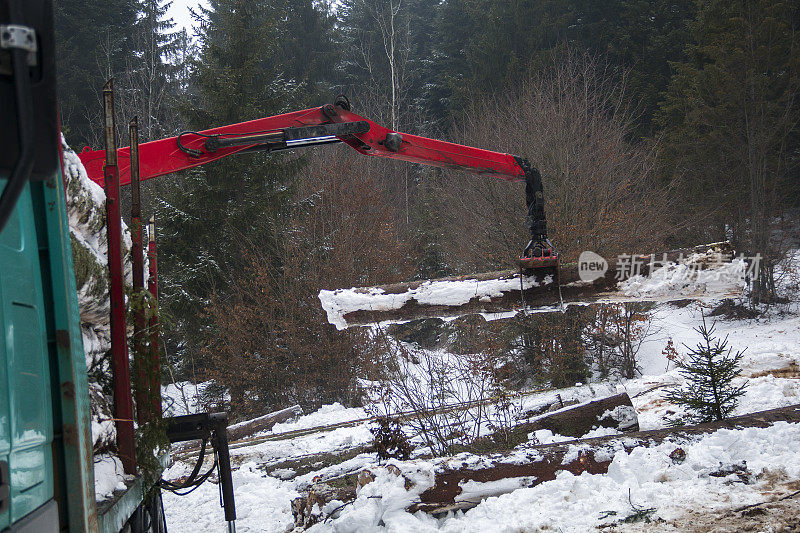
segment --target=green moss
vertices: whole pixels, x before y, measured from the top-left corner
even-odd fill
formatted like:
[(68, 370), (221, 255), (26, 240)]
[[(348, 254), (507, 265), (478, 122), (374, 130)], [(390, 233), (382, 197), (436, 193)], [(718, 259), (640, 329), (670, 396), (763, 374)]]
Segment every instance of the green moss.
[(163, 418), (157, 418), (137, 428), (136, 433), (136, 460), (139, 473), (144, 477), (144, 485), (151, 488), (161, 476), (163, 469), (159, 458), (169, 449), (169, 442), (166, 431), (167, 424)]
[(327, 481), (326, 484), (332, 487), (337, 488), (353, 487), (357, 485), (358, 475), (356, 474), (350, 474), (345, 476)]
[(72, 247), (72, 251), (76, 282), (76, 285), (79, 289), (88, 283), (92, 283), (91, 291), (90, 295), (99, 299), (105, 297), (108, 291), (106, 269), (98, 263), (95, 257), (84, 245), (77, 241), (73, 235), (70, 235)]
[(499, 431), (493, 434), (483, 437), (477, 439), (468, 444), (456, 444), (451, 447), (450, 453), (454, 455), (459, 453), (466, 452), (478, 455), (486, 455), (496, 453), (504, 453), (509, 452), (519, 445), (528, 441), (528, 437), (529, 429), (524, 427), (520, 429), (513, 429), (507, 432)]

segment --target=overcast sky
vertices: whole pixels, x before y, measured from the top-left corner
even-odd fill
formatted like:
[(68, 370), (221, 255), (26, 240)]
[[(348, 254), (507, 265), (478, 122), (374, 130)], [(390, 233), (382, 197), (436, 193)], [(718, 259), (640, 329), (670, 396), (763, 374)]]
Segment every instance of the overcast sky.
[[(191, 28), (192, 30), (193, 21), (190, 15), (189, 10), (190, 7), (195, 7), (201, 4), (207, 5), (206, 0), (173, 0), (168, 13), (173, 19), (176, 24), (176, 31), (185, 28), (191, 37), (192, 33)], [(334, 0), (332, 3), (334, 11), (336, 10), (340, 0)]]
[(193, 20), (191, 18), (189, 11), (190, 7), (194, 8), (201, 4), (207, 4), (202, 0), (173, 0), (168, 13), (172, 18), (176, 24), (176, 31), (185, 28), (191, 37)]

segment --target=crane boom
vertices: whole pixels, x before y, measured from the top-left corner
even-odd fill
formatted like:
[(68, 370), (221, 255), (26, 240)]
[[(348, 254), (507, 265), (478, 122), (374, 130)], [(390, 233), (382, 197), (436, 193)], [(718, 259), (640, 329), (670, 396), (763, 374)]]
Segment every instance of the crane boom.
[[(537, 260), (524, 267), (552, 266), (557, 258), (547, 237), (541, 179), (539, 172), (522, 157), (394, 131), (352, 112), (346, 98), (339, 96), (336, 103), (201, 131), (186, 131), (177, 136), (144, 143), (139, 146), (140, 162), (140, 179), (144, 180), (199, 166), (231, 155), (257, 151), (279, 151), (342, 142), (364, 155), (398, 160), (495, 176), (508, 181), (526, 181), (527, 222), (532, 238), (522, 257)], [(92, 180), (103, 186), (105, 151), (86, 148), (79, 156)], [(130, 147), (117, 150), (120, 186), (130, 183)]]
[[(140, 171), (142, 180), (148, 179), (202, 165), (238, 153), (259, 150), (273, 151), (334, 142), (344, 142), (364, 155), (382, 157), (435, 166), (453, 168), (494, 175), (507, 180), (524, 180), (525, 173), (515, 156), (394, 131), (356, 114), (341, 106), (327, 105), (196, 132), (186, 132), (178, 136), (140, 144)], [(92, 151), (87, 147), (79, 156), (92, 180), (102, 185), (104, 180), (102, 169), (105, 158), (105, 150)], [(118, 150), (118, 162), (120, 170), (120, 185), (130, 183), (130, 148), (125, 147)], [(308, 137), (297, 136), (307, 132)]]

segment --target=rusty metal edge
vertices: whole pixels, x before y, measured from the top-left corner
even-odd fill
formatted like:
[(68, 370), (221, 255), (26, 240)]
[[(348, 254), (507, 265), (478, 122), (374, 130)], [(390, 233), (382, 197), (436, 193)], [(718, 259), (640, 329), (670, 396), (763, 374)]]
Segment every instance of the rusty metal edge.
[(48, 242), (57, 360), (63, 439), (64, 468), (67, 509), (69, 530), (79, 532), (97, 532), (97, 519), (95, 501), (94, 478), (87, 371), (80, 327), (80, 318), (63, 181), (56, 173), (44, 188)]

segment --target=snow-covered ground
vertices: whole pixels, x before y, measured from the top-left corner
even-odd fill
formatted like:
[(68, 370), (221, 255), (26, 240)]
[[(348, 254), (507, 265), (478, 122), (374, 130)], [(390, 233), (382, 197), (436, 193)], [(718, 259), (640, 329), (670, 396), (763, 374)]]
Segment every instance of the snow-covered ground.
[[(588, 531), (604, 525), (629, 530), (704, 530), (695, 514), (719, 516), (743, 506), (763, 502), (800, 488), (800, 424), (779, 423), (764, 429), (722, 430), (689, 440), (663, 443), (650, 448), (636, 448), (631, 454), (617, 450), (608, 473), (600, 475), (562, 473), (554, 480), (528, 488), (522, 480), (509, 480), (500, 492), (508, 493), (487, 498), (475, 508), (435, 518), (421, 512), (411, 515), (404, 509), (433, 482), (436, 461), (417, 459), (400, 464), (403, 473), (415, 472), (410, 489), (406, 480), (378, 467), (374, 454), (358, 452), (339, 464), (313, 464), (300, 475), (280, 463), (356, 449), (370, 442), (369, 424), (363, 424), (273, 441), (232, 449), (238, 514), (237, 531), (288, 531), (294, 526), (290, 502), (316, 479), (326, 479), (371, 468), (377, 478), (359, 490), (357, 500), (347, 505), (330, 504), (321, 510), (324, 516), (337, 511), (311, 529), (320, 532), (422, 531)], [(529, 394), (521, 399), (523, 410), (549, 402), (559, 393), (563, 399), (586, 401), (625, 390), (632, 397), (642, 429), (663, 428), (668, 418), (680, 415), (680, 409), (662, 399), (666, 387), (683, 380), (662, 351), (670, 338), (681, 355), (701, 338), (694, 329), (702, 322), (701, 311), (709, 312), (709, 302), (679, 306), (665, 303), (654, 306), (651, 330), (638, 355), (641, 376), (631, 380), (585, 384), (566, 389)], [(748, 380), (747, 390), (734, 414), (742, 414), (800, 403), (800, 313), (795, 306), (783, 307), (760, 319), (716, 319), (716, 331), (735, 350), (745, 349), (741, 380)], [(207, 483), (186, 497), (164, 494), (169, 531), (218, 531), (224, 524), (217, 485)], [(362, 419), (367, 412), (334, 405), (273, 428), (267, 435)], [(745, 464), (746, 475), (716, 476), (721, 467)], [(646, 509), (651, 523), (625, 524), (623, 520)], [(556, 442), (564, 438), (541, 431), (531, 435), (541, 442)], [(177, 462), (166, 475), (180, 478), (190, 465)], [(674, 463), (668, 455), (679, 446), (687, 453), (684, 463)], [(764, 516), (762, 530), (770, 530), (773, 518)], [(486, 489), (464, 485), (465, 492)], [(783, 511), (781, 520), (794, 515)]]
[[(674, 520), (682, 516), (688, 508), (726, 509), (759, 503), (766, 499), (764, 492), (774, 488), (775, 479), (798, 479), (800, 475), (800, 454), (796, 444), (800, 438), (800, 424), (778, 423), (767, 429), (720, 430), (689, 442), (666, 442), (653, 448), (636, 448), (629, 454), (623, 451), (615, 455), (606, 475), (560, 473), (555, 480), (490, 498), (471, 510), (449, 514), (439, 520), (422, 512), (410, 514), (404, 508), (432, 483), (432, 476), (415, 476), (423, 481), (411, 490), (405, 490), (404, 479), (385, 470), (380, 471), (374, 482), (363, 487), (354, 503), (343, 508), (337, 519), (311, 527), (310, 531), (504, 532), (535, 531), (583, 532), (624, 519), (638, 510), (653, 509), (649, 520)], [(721, 465), (736, 465), (744, 463), (755, 478), (744, 481), (735, 473), (718, 476)], [(669, 456), (679, 443), (687, 457), (682, 463), (675, 464)]]
[[(716, 324), (716, 335), (723, 338), (727, 336), (729, 345), (734, 351), (743, 349), (742, 376), (737, 383), (746, 380), (748, 384), (745, 396), (733, 414), (742, 414), (800, 403), (800, 376), (797, 372), (800, 361), (800, 316), (794, 312), (784, 313), (775, 312), (766, 318), (747, 320), (707, 320)], [(701, 309), (708, 313), (708, 304), (694, 303), (682, 308), (666, 305), (657, 307), (654, 312), (654, 334), (644, 342), (639, 357), (643, 377), (618, 384), (618, 389), (628, 391), (639, 414), (639, 422), (642, 429), (654, 429), (664, 426), (666, 416), (681, 412), (679, 408), (662, 400), (663, 385), (684, 382), (675, 369), (674, 362), (668, 361), (662, 352), (668, 339), (672, 338), (680, 355), (688, 352), (685, 346), (694, 347), (701, 337), (694, 329), (702, 322)]]

